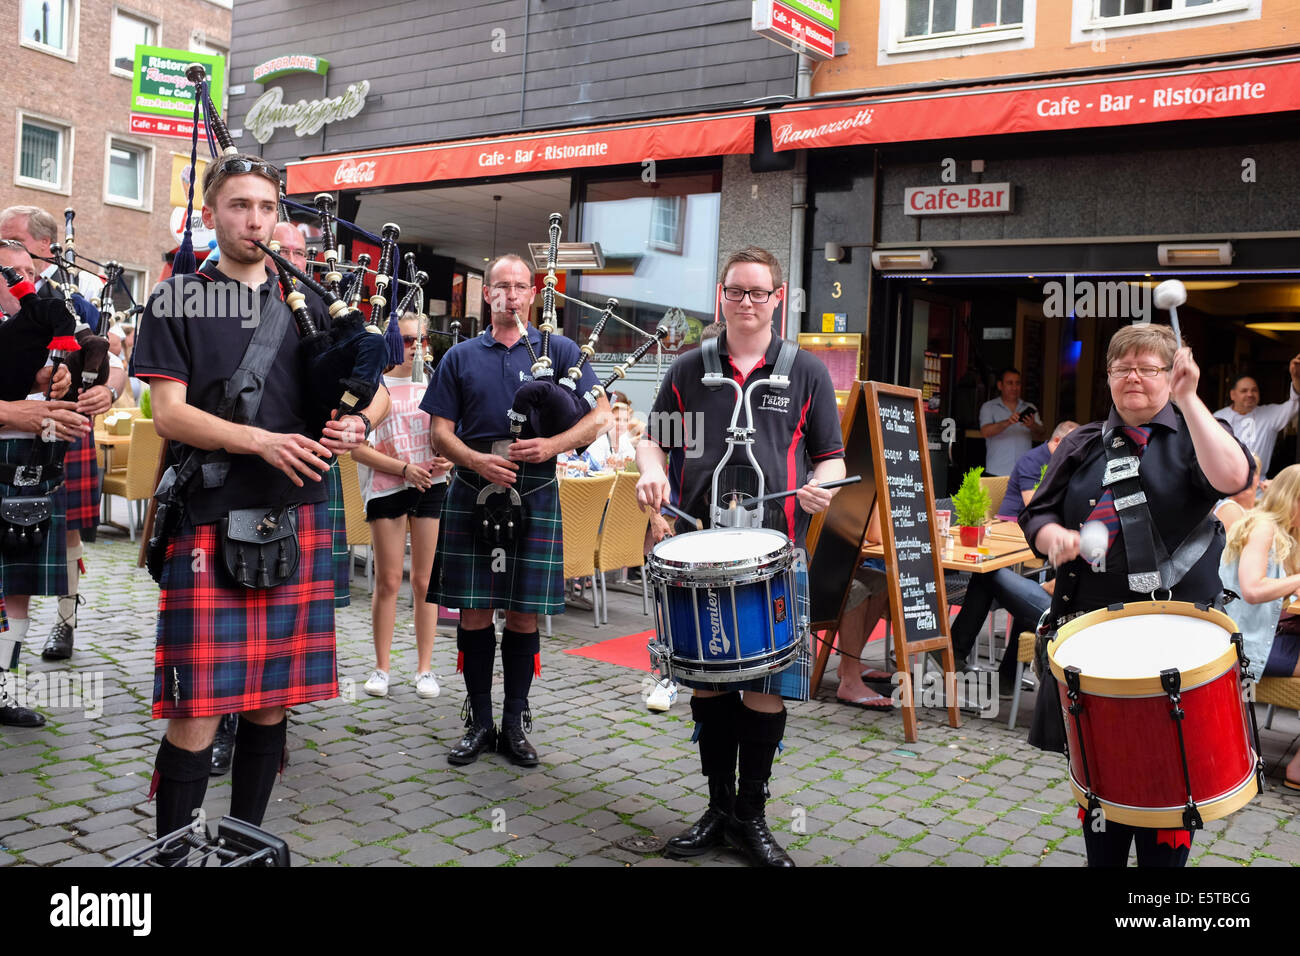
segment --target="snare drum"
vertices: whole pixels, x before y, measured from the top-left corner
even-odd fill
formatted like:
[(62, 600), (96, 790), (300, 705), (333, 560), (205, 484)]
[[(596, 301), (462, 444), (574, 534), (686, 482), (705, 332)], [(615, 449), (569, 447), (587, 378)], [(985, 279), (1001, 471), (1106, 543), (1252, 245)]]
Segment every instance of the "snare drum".
[(807, 610), (806, 562), (784, 533), (768, 529), (716, 529), (688, 533), (665, 539), (654, 547), (645, 564), (654, 591), (657, 639), (649, 644), (651, 660), (667, 677), (715, 683), (744, 682), (782, 670), (794, 662), (808, 629)]
[[(1232, 619), (1220, 612), (1181, 602), (1141, 602), (1090, 612), (1067, 623), (1047, 648), (1051, 669), (1058, 681), (1069, 750), (1071, 786), (1077, 801), (1086, 808), (1089, 788), (1098, 799), (1107, 820), (1149, 828), (1184, 828), (1189, 793), (1202, 822), (1221, 818), (1245, 806), (1257, 792), (1258, 760), (1242, 685)], [(1072, 688), (1076, 691), (1079, 715), (1070, 714)]]

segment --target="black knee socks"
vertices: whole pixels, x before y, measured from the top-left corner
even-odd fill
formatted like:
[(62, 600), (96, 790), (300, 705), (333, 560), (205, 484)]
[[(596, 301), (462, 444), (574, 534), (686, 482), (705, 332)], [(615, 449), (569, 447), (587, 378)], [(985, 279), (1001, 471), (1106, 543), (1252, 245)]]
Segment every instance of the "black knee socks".
[(783, 738), (786, 722), (786, 709), (774, 714), (760, 712), (742, 706), (739, 718), (739, 785), (737, 790), (736, 815), (739, 819), (750, 820), (763, 815), (766, 798), (766, 786), (778, 746)]
[(491, 697), (491, 689), (496, 647), (495, 628), (490, 624), (482, 629), (470, 630), (457, 626), (457, 645), (460, 656), (473, 726), (493, 727), (493, 713)]
[(247, 719), (238, 720), (232, 764), (232, 790), (230, 816), (256, 826), (261, 825), (277, 775), (281, 769), (287, 732), (287, 716), (275, 725), (256, 724)]
[(211, 772), (211, 745), (202, 751), (194, 752), (181, 749), (164, 737), (159, 749), (155, 765), (156, 786), (155, 791), (157, 836), (162, 837), (191, 824), (193, 812), (202, 806)]
[(502, 632), (501, 651), (503, 669), (504, 691), (503, 723), (516, 723), (524, 721), (524, 716), (528, 711), (528, 699), (540, 648), (539, 631), (519, 632), (507, 628)]

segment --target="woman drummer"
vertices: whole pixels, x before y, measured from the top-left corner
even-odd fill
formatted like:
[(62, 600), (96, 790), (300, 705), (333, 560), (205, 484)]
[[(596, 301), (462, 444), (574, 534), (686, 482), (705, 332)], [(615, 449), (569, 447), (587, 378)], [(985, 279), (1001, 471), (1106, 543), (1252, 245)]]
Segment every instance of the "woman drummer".
[[(1242, 632), (1246, 654), (1254, 677), (1300, 677), (1300, 615), (1287, 612), (1300, 588), (1300, 464), (1285, 467), (1270, 483), (1261, 502), (1241, 519), (1229, 532), (1220, 573), (1224, 587), (1241, 597), (1226, 608)], [(1286, 767), (1284, 783), (1289, 789), (1300, 790), (1300, 750)]]
[[(1063, 439), (1036, 494), (1021, 513), (1019, 522), (1032, 549), (1060, 569), (1050, 612), (1055, 628), (1076, 616), (1111, 605), (1159, 598), (1211, 604), (1222, 591), (1217, 568), (1224, 544), (1223, 527), (1211, 516), (1215, 503), (1252, 485), (1254, 462), (1226, 423), (1216, 420), (1196, 393), (1200, 373), (1189, 348), (1180, 348), (1170, 328), (1150, 324), (1124, 327), (1113, 336), (1107, 351), (1106, 366), (1113, 405), (1106, 421), (1082, 426)], [(1189, 855), (1191, 834), (1185, 830), (1154, 830), (1105, 821), (1090, 821), (1082, 828), (1090, 866), (1125, 866), (1131, 844), (1136, 842), (1138, 866), (1184, 866)], [(1045, 750), (1063, 750), (1065, 737), (1056, 681), (1044, 680), (1029, 741)], [(1080, 527), (1087, 521), (1102, 521), (1108, 532), (1104, 551), (1090, 562), (1080, 556)], [(1158, 555), (1172, 556), (1162, 578)], [(1102, 483), (1108, 470), (1112, 478), (1109, 488)], [(1168, 569), (1187, 567), (1180, 576)]]

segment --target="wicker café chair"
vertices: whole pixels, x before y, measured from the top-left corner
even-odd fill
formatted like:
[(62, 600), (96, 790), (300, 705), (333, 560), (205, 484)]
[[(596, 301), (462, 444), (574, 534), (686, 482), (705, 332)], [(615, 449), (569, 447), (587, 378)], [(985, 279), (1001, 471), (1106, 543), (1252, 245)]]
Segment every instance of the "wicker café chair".
[[(608, 606), (605, 573), (610, 570), (643, 567), (645, 535), (650, 519), (649, 512), (642, 510), (637, 501), (635, 488), (640, 474), (625, 471), (617, 473), (600, 533), (595, 556), (595, 571), (599, 573), (602, 605), (602, 623), (608, 623)], [(643, 613), (649, 614), (648, 584), (642, 575)]]
[(137, 418), (132, 423), (130, 446), (132, 450), (124, 470), (115, 470), (103, 476), (102, 495), (105, 500), (105, 512), (109, 513), (108, 496), (124, 497), (135, 509), (128, 508), (128, 528), (130, 539), (134, 543), (137, 524), (143, 527), (145, 507), (154, 493), (154, 483), (159, 461), (166, 443), (157, 433), (152, 419)]
[(359, 485), (358, 466), (349, 452), (339, 456), (340, 476), (344, 500), (346, 542), (349, 550), (349, 568), (350, 576), (353, 566), (351, 552), (353, 547), (364, 546), (367, 550), (365, 570), (368, 589), (373, 593), (374, 572), (372, 538), (369, 524), (365, 520), (365, 510)]
[(1255, 702), (1267, 705), (1263, 728), (1271, 727), (1275, 706), (1290, 710), (1300, 711), (1300, 677), (1264, 677), (1255, 684)]
[(595, 576), (596, 570), (595, 558), (599, 531), (607, 502), (616, 480), (614, 475), (565, 478), (559, 480), (559, 494), (563, 537), (564, 573), (567, 594), (567, 580), (591, 578), (593, 595), (592, 605), (594, 625), (598, 627), (601, 622), (601, 604), (599, 591)]

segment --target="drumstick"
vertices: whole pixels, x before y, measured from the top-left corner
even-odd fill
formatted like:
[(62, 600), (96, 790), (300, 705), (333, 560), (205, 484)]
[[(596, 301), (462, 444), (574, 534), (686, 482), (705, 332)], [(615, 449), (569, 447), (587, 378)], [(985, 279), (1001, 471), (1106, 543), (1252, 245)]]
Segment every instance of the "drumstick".
[(1109, 530), (1103, 522), (1098, 520), (1089, 520), (1080, 529), (1080, 554), (1096, 571), (1098, 562), (1104, 558), (1108, 547), (1109, 537)]
[[(741, 507), (749, 508), (764, 502), (796, 494), (801, 489), (792, 489), (784, 491), (771, 493), (756, 498), (752, 498), (742, 503)], [(861, 475), (856, 475), (841, 479), (820, 483), (816, 487), (826, 489), (857, 483), (861, 481)]]
[(661, 507), (675, 515), (693, 524), (697, 530), (703, 530), (703, 524), (700, 520), (665, 501)]

